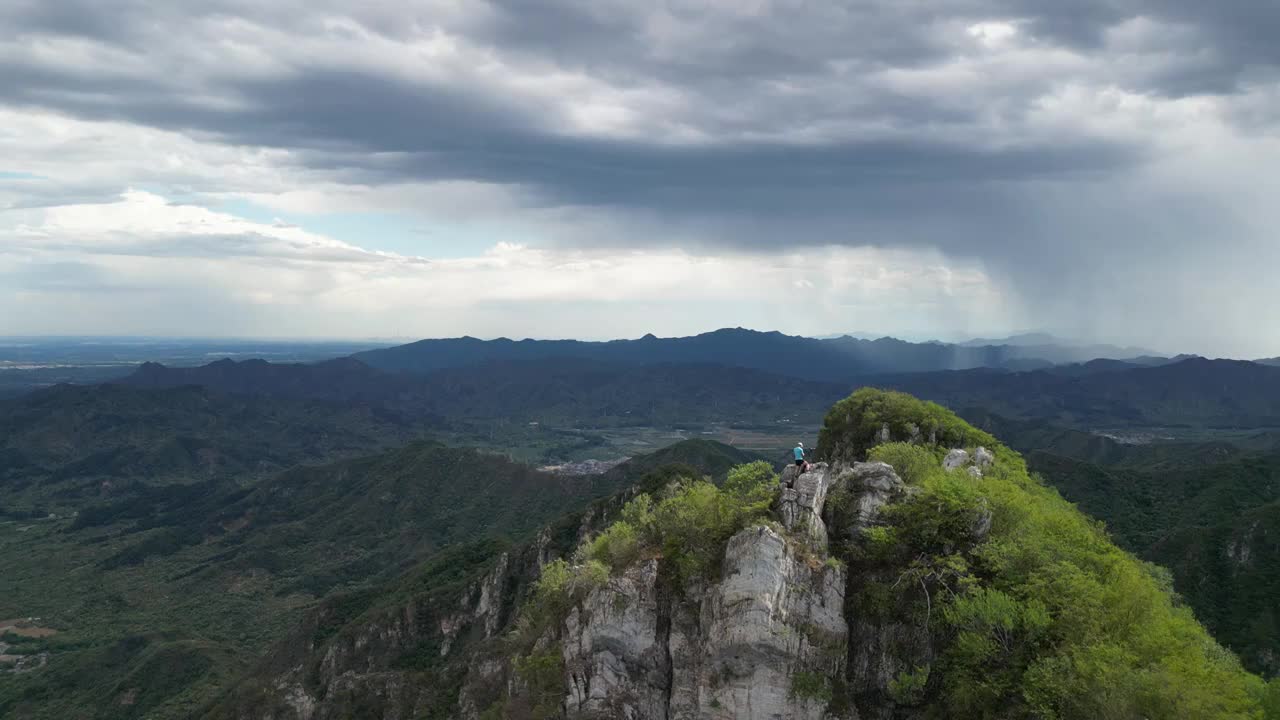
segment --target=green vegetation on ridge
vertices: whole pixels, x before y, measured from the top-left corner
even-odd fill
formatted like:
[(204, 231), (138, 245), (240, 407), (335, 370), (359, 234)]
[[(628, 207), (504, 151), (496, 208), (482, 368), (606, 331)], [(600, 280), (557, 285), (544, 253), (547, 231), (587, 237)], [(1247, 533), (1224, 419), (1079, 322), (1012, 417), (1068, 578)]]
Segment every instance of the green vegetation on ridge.
[[(840, 698), (826, 692), (844, 685), (805, 676), (797, 680), (798, 692), (821, 687), (825, 699), (876, 708), (887, 702), (917, 709), (926, 717), (1180, 720), (1272, 718), (1280, 683), (1268, 683), (1244, 671), (1235, 657), (1216, 643), (1171, 590), (1168, 571), (1141, 561), (1113, 544), (1103, 528), (1029, 473), (1021, 456), (940, 406), (897, 393), (865, 389), (833, 407), (818, 450), (840, 460), (867, 459), (891, 464), (913, 491), (884, 510), (878, 523), (857, 537), (836, 537), (836, 553), (848, 564), (852, 587), (850, 610), (860, 620), (916, 629), (934, 651), (915, 659), (907, 647), (898, 648), (904, 667), (885, 694)], [(535, 586), (523, 637), (530, 643), (610, 575), (652, 556), (675, 581), (712, 574), (729, 536), (746, 526), (765, 521), (777, 478), (759, 463), (730, 470), (723, 488), (689, 478), (674, 483), (657, 500), (645, 493), (628, 502), (619, 519), (579, 546), (572, 559), (553, 562)], [(995, 458), (978, 479), (963, 471), (946, 472), (941, 464), (948, 447), (985, 445)], [(836, 516), (850, 512), (847, 487), (836, 487), (829, 501)], [(918, 438), (916, 442), (881, 442), (885, 424), (893, 436)], [(523, 659), (540, 667), (536, 653)]]
[(1247, 668), (1271, 677), (1280, 674), (1280, 527), (1280, 448), (1275, 432), (1255, 431), (1220, 433), (1188, 439), (1142, 437), (1143, 442), (1120, 442), (1112, 437), (1057, 427), (1042, 421), (1014, 421), (972, 409), (963, 414), (973, 422), (994, 433), (1023, 453), (1029, 467), (1092, 517), (1103, 521), (1119, 546), (1172, 570), (1175, 590), (1183, 596), (1215, 638), (1238, 653)]
[[(944, 447), (896, 443), (869, 447), (869, 458), (891, 463), (916, 492), (884, 513), (883, 523), (860, 538), (843, 538), (851, 573), (883, 578), (860, 587), (852, 602), (861, 611), (924, 627), (940, 650), (919, 703), (928, 714), (941, 717), (1136, 718), (1260, 718), (1265, 684), (1242, 670), (1236, 658), (1215, 643), (1170, 590), (1167, 572), (1142, 562), (1112, 544), (1101, 526), (1089, 520), (1051, 489), (1029, 475), (1021, 456), (939, 407), (898, 393), (862, 390), (833, 408), (822, 448), (831, 453), (843, 435), (867, 447), (867, 431), (885, 422), (902, 429), (908, 422), (968, 445), (978, 441), (996, 454), (980, 479), (941, 469)], [(988, 535), (975, 530), (988, 512), (991, 520)]]
[(757, 461), (730, 469), (722, 486), (694, 477), (679, 477), (666, 487), (656, 500), (648, 493), (641, 493), (625, 505), (619, 519), (579, 547), (570, 562), (560, 558), (547, 565), (535, 591), (536, 604), (562, 610), (566, 603), (597, 585), (610, 574), (624, 570), (642, 556), (661, 557), (680, 587), (690, 579), (713, 574), (730, 537), (743, 528), (766, 518), (778, 483), (777, 475), (767, 462)]

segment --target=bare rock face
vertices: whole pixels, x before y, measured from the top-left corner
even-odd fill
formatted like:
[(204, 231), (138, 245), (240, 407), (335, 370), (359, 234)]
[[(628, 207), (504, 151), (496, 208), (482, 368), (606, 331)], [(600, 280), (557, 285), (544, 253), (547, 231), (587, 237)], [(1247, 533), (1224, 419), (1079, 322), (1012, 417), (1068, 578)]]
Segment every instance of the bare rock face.
[(968, 452), (962, 449), (957, 448), (949, 451), (943, 461), (943, 468), (948, 471), (955, 470), (967, 466), (971, 460)]
[(801, 473), (801, 468), (797, 465), (788, 463), (784, 468), (780, 476), (780, 483), (782, 487), (792, 487), (795, 481)]
[[(918, 624), (889, 620), (895, 613), (868, 615), (846, 607), (845, 621), (848, 629), (845, 679), (850, 700), (859, 710), (862, 720), (888, 720), (910, 715), (896, 714), (889, 689), (900, 673), (931, 663), (933, 656), (929, 633)], [(865, 529), (875, 526), (885, 508), (910, 496), (914, 489), (907, 486), (890, 465), (879, 462), (849, 464), (834, 471), (835, 480), (831, 484), (831, 498), (826, 507), (826, 521), (842, 542), (857, 543), (862, 541)], [(846, 594), (856, 594), (868, 583), (891, 584), (897, 580), (897, 571), (888, 572), (870, 567), (855, 567), (848, 568)]]
[(828, 717), (826, 697), (795, 692), (797, 677), (829, 678), (842, 676), (845, 667), (847, 628), (843, 613), (846, 578), (842, 567), (812, 563), (795, 544), (765, 525), (739, 531), (727, 544), (721, 577), (703, 587), (686, 588), (680, 597), (663, 597), (656, 560), (639, 564), (595, 591), (566, 620), (563, 633), (568, 692), (564, 704), (569, 716), (624, 718), (636, 720), (698, 718), (764, 720)]
[(703, 603), (701, 618), (705, 629), (701, 667), (703, 680), (698, 717), (730, 719), (810, 718), (820, 720), (826, 713), (826, 700), (794, 692), (796, 678), (806, 673), (819, 677), (834, 677), (844, 673), (847, 626), (843, 616), (845, 578), (843, 568), (821, 566), (811, 569), (782, 536), (765, 526), (742, 530), (729, 541), (725, 555), (723, 579), (711, 588)]
[(580, 608), (573, 608), (565, 622), (563, 652), (568, 680), (565, 704), (570, 714), (631, 719), (666, 717), (670, 662), (664, 638), (659, 631), (661, 609), (657, 590), (658, 565), (655, 559), (630, 569), (590, 594)]
[(994, 462), (995, 458), (993, 453), (985, 448), (980, 446), (975, 450), (973, 458), (975, 466), (979, 468), (989, 468)]
[(841, 529), (845, 537), (858, 537), (863, 529), (872, 526), (882, 507), (906, 494), (906, 486), (889, 464), (881, 462), (867, 462), (848, 465), (839, 470), (832, 486), (843, 485), (849, 496), (851, 502), (850, 506), (841, 508), (840, 517), (828, 519), (842, 524)]
[(786, 483), (787, 475), (784, 469), (784, 480), (778, 505), (779, 518), (786, 529), (801, 536), (807, 536), (814, 547), (824, 552), (827, 548), (827, 531), (822, 515), (829, 487), (828, 465), (824, 463), (810, 465), (810, 471), (797, 475), (798, 467), (790, 464), (788, 470), (793, 469), (790, 483)]

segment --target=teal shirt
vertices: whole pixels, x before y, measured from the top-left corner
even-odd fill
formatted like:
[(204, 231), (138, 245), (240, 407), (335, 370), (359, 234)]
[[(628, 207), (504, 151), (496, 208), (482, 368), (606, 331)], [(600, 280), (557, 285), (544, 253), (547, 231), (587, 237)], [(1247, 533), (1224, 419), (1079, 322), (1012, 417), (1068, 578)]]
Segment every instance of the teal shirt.
[(794, 456), (796, 460), (802, 460), (804, 457), (804, 449), (798, 446), (793, 450)]

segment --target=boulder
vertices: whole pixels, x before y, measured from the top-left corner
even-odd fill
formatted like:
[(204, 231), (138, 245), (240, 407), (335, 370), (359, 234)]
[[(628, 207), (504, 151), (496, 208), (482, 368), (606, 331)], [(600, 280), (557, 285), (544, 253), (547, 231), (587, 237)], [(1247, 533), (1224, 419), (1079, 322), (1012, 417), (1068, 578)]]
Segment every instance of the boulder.
[(982, 468), (990, 467), (994, 462), (995, 458), (993, 453), (984, 447), (979, 446), (975, 451), (973, 457), (974, 463), (977, 467)]
[(794, 486), (795, 481), (800, 475), (801, 468), (793, 463), (786, 465), (780, 475), (780, 484), (785, 488)]
[(959, 448), (949, 450), (943, 461), (943, 468), (948, 471), (956, 470), (969, 464), (970, 458), (968, 452)]
[(860, 537), (863, 530), (873, 524), (881, 509), (890, 502), (906, 494), (907, 489), (905, 484), (889, 464), (881, 462), (854, 463), (839, 470), (832, 488), (842, 484), (848, 493), (848, 501), (839, 510), (838, 517), (828, 517), (828, 521), (838, 523), (842, 534), (850, 538)]

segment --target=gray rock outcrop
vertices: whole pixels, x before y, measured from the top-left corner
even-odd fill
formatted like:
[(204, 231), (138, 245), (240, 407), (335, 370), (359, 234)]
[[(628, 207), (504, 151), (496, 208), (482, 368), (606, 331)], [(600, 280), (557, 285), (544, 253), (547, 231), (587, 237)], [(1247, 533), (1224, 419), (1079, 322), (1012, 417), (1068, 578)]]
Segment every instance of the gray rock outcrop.
[[(825, 551), (827, 546), (827, 531), (822, 515), (830, 483), (827, 463), (812, 464), (808, 472), (797, 474), (798, 466), (788, 465), (783, 474), (783, 482), (778, 503), (778, 516), (784, 527), (797, 535), (808, 537), (813, 546)], [(787, 471), (791, 471), (791, 478), (788, 484)]]
[(840, 523), (843, 536), (851, 538), (859, 538), (863, 529), (871, 526), (883, 507), (906, 493), (906, 486), (890, 465), (882, 462), (861, 462), (842, 467), (833, 485), (841, 485), (848, 498), (848, 506), (840, 508), (840, 517), (831, 520)]
[(959, 448), (949, 450), (943, 461), (943, 468), (948, 471), (959, 469), (968, 465), (970, 461), (970, 457), (968, 452)]
[(813, 567), (801, 547), (765, 525), (740, 530), (726, 545), (721, 579), (680, 598), (663, 598), (656, 560), (640, 564), (594, 591), (564, 622), (563, 643), (568, 693), (564, 704), (571, 715), (632, 719), (685, 718), (764, 720), (827, 717), (827, 701), (795, 692), (796, 677), (838, 677), (844, 673), (848, 629), (843, 613), (846, 578), (842, 566), (825, 564)]
[(651, 560), (632, 568), (589, 595), (580, 607), (573, 608), (565, 621), (563, 646), (568, 692), (565, 703), (570, 712), (629, 719), (666, 717), (669, 692), (669, 653), (659, 628), (661, 610), (658, 589), (658, 563)]
[(981, 446), (975, 449), (973, 460), (975, 465), (980, 468), (988, 468), (993, 464), (995, 459), (993, 453), (985, 448)]

